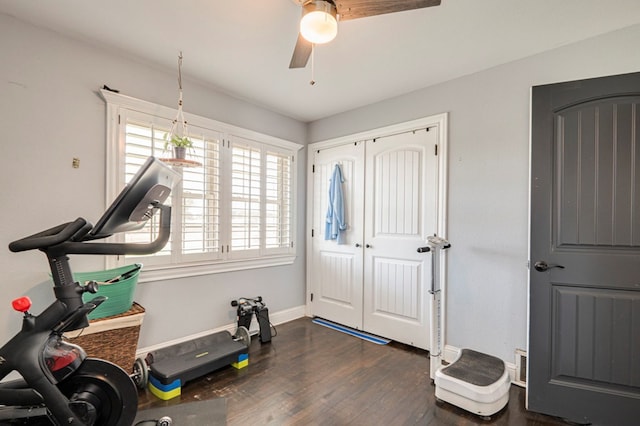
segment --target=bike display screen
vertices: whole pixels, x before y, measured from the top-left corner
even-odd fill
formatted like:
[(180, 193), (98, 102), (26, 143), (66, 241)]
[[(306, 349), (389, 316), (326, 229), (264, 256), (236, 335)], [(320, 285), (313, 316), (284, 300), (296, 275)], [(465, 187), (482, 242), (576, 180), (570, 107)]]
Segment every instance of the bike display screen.
[(135, 230), (142, 228), (155, 212), (155, 206), (164, 203), (169, 196), (173, 187), (181, 180), (180, 174), (161, 161), (153, 157), (149, 157), (98, 221), (89, 234), (92, 239), (106, 237), (116, 233)]

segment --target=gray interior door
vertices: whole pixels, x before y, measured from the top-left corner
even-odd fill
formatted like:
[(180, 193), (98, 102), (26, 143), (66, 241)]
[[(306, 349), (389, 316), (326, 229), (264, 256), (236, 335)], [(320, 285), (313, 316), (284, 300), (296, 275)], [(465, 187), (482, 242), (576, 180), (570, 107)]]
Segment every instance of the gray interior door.
[(622, 425), (638, 424), (640, 417), (640, 73), (534, 87), (532, 92), (530, 314), (529, 358), (527, 392), (528, 409), (583, 423)]

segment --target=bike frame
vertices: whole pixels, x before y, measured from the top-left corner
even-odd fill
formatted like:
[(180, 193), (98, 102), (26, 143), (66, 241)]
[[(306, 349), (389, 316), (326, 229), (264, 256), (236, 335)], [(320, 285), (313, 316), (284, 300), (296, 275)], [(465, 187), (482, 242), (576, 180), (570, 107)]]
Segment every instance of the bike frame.
[[(35, 407), (45, 406), (51, 419), (58, 425), (79, 425), (84, 424), (69, 406), (70, 402), (57, 385), (76, 370), (86, 357), (85, 352), (78, 346), (63, 342), (74, 354), (68, 361), (80, 361), (62, 366), (66, 369), (62, 378), (56, 378), (46, 362), (45, 349), (52, 345), (60, 344), (64, 332), (89, 326), (87, 315), (107, 298), (97, 297), (87, 303), (83, 303), (82, 294), (91, 290), (74, 281), (67, 254), (101, 254), (105, 255), (152, 254), (164, 247), (169, 239), (171, 206), (155, 205), (160, 212), (158, 235), (153, 242), (141, 244), (113, 243), (94, 243), (88, 235), (93, 226), (81, 218), (69, 223), (58, 226), (11, 243), (9, 247), (13, 252), (37, 249), (43, 251), (47, 256), (54, 284), (54, 293), (56, 300), (39, 315), (24, 314), (21, 330), (9, 341), (0, 348), (0, 381), (13, 371), (17, 371), (23, 379), (0, 383), (0, 413), (7, 410), (14, 418), (28, 417)], [(28, 415), (21, 416), (21, 412)]]

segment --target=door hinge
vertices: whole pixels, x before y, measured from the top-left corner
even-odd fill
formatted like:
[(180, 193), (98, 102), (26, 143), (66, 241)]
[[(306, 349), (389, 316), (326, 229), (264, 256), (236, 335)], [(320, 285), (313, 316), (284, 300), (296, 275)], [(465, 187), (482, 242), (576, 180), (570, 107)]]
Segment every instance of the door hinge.
[(313, 239), (314, 235), (314, 229), (312, 229), (311, 232), (311, 236)]
[(310, 301), (313, 302), (314, 295), (312, 292), (310, 295)]
[(121, 122), (121, 116), (119, 113), (118, 118), (118, 123), (120, 126)]
[(435, 156), (439, 155), (438, 154), (438, 145), (435, 145)]
[(312, 173), (315, 173), (315, 164), (313, 164), (312, 167)]
[(293, 248), (294, 247), (294, 243), (292, 240), (290, 243), (290, 247)]

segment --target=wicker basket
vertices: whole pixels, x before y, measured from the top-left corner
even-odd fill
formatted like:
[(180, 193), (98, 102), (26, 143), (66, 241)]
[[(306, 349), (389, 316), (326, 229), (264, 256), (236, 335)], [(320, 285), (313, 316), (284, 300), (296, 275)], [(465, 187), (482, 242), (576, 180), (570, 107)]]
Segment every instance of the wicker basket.
[(134, 302), (132, 308), (128, 311), (122, 314), (90, 321), (90, 326), (82, 330), (64, 334), (69, 341), (82, 347), (89, 356), (109, 361), (119, 366), (129, 373), (133, 372), (140, 329), (146, 309)]

